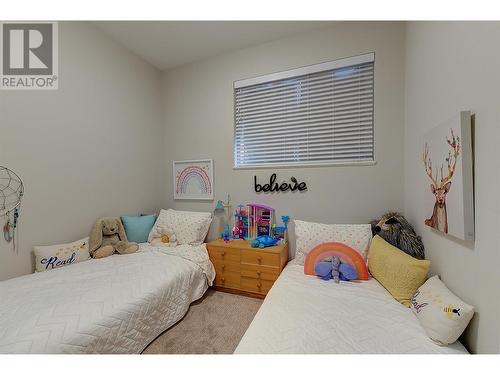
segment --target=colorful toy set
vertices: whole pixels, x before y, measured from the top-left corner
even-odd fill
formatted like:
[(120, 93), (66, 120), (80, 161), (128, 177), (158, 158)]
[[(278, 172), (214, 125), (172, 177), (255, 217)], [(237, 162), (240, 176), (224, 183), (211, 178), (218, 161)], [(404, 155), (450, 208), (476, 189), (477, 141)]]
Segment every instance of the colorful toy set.
[(279, 243), (285, 243), (287, 238), (289, 216), (282, 216), (283, 226), (277, 226), (275, 222), (275, 211), (272, 207), (255, 203), (251, 203), (246, 205), (238, 205), (234, 215), (234, 225), (231, 231), (227, 222), (221, 234), (221, 236), (226, 242), (232, 239), (243, 239), (250, 240), (253, 247), (261, 248), (275, 245)]
[(233, 229), (233, 238), (248, 239), (249, 237), (249, 218), (248, 209), (245, 209), (243, 205), (239, 205), (238, 208), (234, 214), (235, 222)]

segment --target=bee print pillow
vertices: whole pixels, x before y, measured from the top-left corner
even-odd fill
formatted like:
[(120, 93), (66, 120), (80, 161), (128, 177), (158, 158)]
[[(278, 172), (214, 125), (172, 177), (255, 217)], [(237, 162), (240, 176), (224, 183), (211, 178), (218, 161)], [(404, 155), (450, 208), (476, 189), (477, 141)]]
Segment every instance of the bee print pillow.
[(35, 268), (37, 272), (46, 271), (84, 261), (90, 259), (89, 248), (89, 237), (70, 243), (57, 245), (45, 246), (34, 246), (35, 264)]
[(411, 308), (430, 338), (440, 345), (448, 345), (454, 343), (461, 335), (468, 325), (474, 314), (474, 308), (463, 301), (449, 290), (444, 283), (440, 280), (438, 276), (433, 276), (426, 281), (416, 292), (412, 298), (411, 303)]

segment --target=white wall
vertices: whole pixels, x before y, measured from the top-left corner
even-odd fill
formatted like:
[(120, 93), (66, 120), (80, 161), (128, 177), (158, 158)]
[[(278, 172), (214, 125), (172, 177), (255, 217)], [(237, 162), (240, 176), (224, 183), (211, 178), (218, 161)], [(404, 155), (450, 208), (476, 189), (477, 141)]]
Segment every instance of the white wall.
[(51, 244), (74, 240), (87, 236), (96, 217), (107, 215), (134, 214), (156, 210), (163, 194), (164, 174), (158, 156), (163, 137), (160, 103), (161, 93), (160, 72), (115, 43), (90, 23), (59, 23), (59, 91), (0, 91), (0, 164), (15, 170), (25, 181), (25, 191), (20, 218), (18, 251), (14, 253), (11, 246), (0, 237), (0, 280), (32, 272), (31, 248), (36, 244)]
[[(431, 273), (440, 275), (449, 288), (463, 299), (476, 307), (477, 313), (464, 337), (464, 341), (471, 351), (479, 353), (498, 353), (500, 321), (498, 317), (499, 306), (498, 277), (500, 232), (499, 211), (500, 173), (498, 151), (500, 120), (500, 48), (500, 23), (463, 23), (451, 22), (427, 23), (411, 22), (407, 28), (406, 51), (406, 118), (405, 141), (405, 213), (423, 235), (427, 256), (432, 262)], [(423, 222), (429, 211), (422, 205), (424, 192), (429, 190), (429, 183), (421, 160), (423, 134), (434, 126), (458, 114), (462, 110), (472, 110), (475, 114), (475, 215), (476, 237), (475, 243), (471, 244), (441, 235), (424, 226)]]
[[(171, 160), (213, 158), (215, 163), (215, 199), (225, 199), (227, 193), (231, 195), (233, 205), (255, 201), (268, 204), (278, 209), (278, 215), (288, 214), (293, 218), (331, 223), (365, 223), (389, 209), (403, 210), (403, 171), (404, 71), (404, 25), (400, 23), (340, 23), (328, 28), (241, 50), (164, 72), (163, 79), (163, 100), (166, 137), (165, 168), (168, 172), (167, 189), (164, 199), (165, 206), (181, 209), (213, 211), (214, 203), (202, 203), (174, 201), (172, 193)], [(376, 51), (375, 76), (375, 135), (377, 164), (373, 166), (304, 168), (298, 169), (233, 170), (233, 81), (364, 53)], [(253, 176), (257, 175), (260, 181), (267, 179), (276, 170), (278, 178), (289, 179), (290, 175), (307, 183), (308, 191), (303, 193), (257, 194), (253, 191)]]
[[(56, 91), (0, 91), (0, 163), (18, 172), (25, 181), (26, 189), (20, 221), (18, 253), (0, 239), (0, 280), (32, 272), (31, 249), (33, 245), (70, 241), (87, 235), (94, 220), (99, 216), (154, 211), (158, 206), (211, 211), (215, 203), (173, 201), (171, 167), (172, 160), (214, 158), (216, 199), (222, 199), (229, 193), (234, 204), (257, 201), (277, 207), (278, 215), (289, 214), (293, 218), (326, 222), (363, 223), (389, 209), (402, 210), (423, 234), (433, 273), (439, 273), (452, 290), (476, 307), (478, 312), (465, 336), (465, 342), (473, 352), (499, 352), (498, 291), (493, 295), (491, 286), (498, 286), (499, 202), (499, 159), (496, 153), (499, 129), (500, 75), (499, 25), (463, 23), (412, 23), (406, 28), (402, 23), (341, 23), (325, 29), (241, 50), (161, 73), (111, 40), (89, 23), (60, 23), (60, 88)], [(308, 183), (308, 192), (267, 195), (253, 193), (253, 174), (263, 181), (275, 170), (232, 170), (233, 105), (232, 82), (236, 80), (368, 52), (376, 51), (375, 90), (375, 128), (377, 165), (373, 166), (277, 169), (278, 178), (288, 179), (292, 175)], [(422, 192), (429, 186), (420, 161), (422, 135), (429, 128), (463, 109), (470, 109), (476, 113), (475, 197), (476, 211), (476, 242), (472, 245), (444, 237), (423, 226)]]

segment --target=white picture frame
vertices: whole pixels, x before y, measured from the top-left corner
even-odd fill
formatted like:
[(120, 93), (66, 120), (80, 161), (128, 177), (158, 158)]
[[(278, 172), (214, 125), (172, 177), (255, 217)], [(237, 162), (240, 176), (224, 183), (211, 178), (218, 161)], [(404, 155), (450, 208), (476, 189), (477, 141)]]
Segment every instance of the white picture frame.
[(200, 159), (196, 160), (173, 161), (173, 186), (174, 200), (204, 200), (209, 201), (214, 199), (214, 176), (213, 159)]
[(424, 191), (425, 225), (439, 232), (467, 241), (474, 241), (474, 203), (473, 180), (472, 120), (472, 115), (470, 111), (464, 111), (433, 128), (425, 134), (424, 139), (425, 143), (423, 157), (425, 169), (427, 176)]

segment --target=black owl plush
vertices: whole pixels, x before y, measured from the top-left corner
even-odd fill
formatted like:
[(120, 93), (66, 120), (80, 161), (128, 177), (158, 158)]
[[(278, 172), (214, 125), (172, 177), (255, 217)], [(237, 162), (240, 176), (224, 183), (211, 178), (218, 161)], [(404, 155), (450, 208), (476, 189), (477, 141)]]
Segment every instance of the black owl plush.
[(416, 258), (421, 259), (425, 259), (424, 246), (420, 236), (417, 235), (413, 228), (404, 217), (404, 216), (396, 212), (388, 212), (379, 219), (373, 220), (371, 223), (373, 235), (378, 235), (391, 244), (408, 254)]

